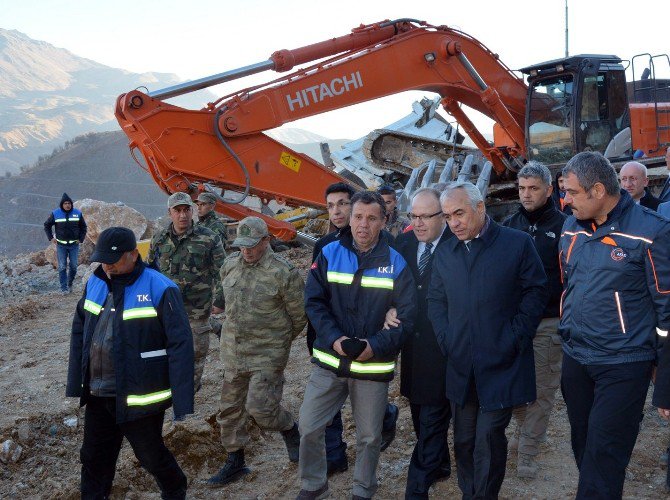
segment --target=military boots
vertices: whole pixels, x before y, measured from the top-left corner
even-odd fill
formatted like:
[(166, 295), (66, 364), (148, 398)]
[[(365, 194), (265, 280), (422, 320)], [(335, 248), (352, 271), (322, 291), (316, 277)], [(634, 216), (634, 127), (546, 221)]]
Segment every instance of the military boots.
[(216, 475), (212, 476), (207, 482), (208, 487), (220, 487), (237, 480), (250, 472), (250, 469), (245, 466), (244, 450), (242, 449), (228, 454), (227, 460), (225, 464)]
[(292, 429), (285, 431), (281, 431), (282, 436), (285, 442), (290, 462), (298, 463), (299, 459), (300, 433), (299, 435), (298, 425), (294, 422)]

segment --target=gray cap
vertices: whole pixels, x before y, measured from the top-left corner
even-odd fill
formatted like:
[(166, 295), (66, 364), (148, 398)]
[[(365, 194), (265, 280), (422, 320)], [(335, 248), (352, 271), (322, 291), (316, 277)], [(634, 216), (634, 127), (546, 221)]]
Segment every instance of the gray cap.
[(260, 217), (247, 217), (240, 221), (237, 230), (237, 236), (231, 245), (238, 247), (251, 247), (255, 246), (260, 242), (262, 238), (268, 235), (268, 229), (266, 224)]
[(212, 193), (207, 192), (203, 192), (198, 195), (197, 201), (199, 202), (211, 204), (215, 204), (217, 201), (217, 197)]
[(168, 208), (172, 208), (179, 205), (188, 205), (192, 206), (193, 202), (191, 198), (187, 193), (181, 192), (174, 192), (168, 199)]

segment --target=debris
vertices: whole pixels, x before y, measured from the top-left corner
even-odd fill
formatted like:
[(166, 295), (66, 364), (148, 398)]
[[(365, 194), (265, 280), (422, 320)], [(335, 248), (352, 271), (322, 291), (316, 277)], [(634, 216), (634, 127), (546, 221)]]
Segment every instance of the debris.
[(0, 460), (4, 463), (15, 463), (19, 461), (22, 454), (23, 448), (14, 441), (9, 439), (2, 443), (2, 446), (0, 450)]
[(76, 428), (78, 425), (78, 417), (74, 416), (75, 417), (68, 417), (64, 419), (63, 420), (63, 424), (68, 427), (71, 428)]

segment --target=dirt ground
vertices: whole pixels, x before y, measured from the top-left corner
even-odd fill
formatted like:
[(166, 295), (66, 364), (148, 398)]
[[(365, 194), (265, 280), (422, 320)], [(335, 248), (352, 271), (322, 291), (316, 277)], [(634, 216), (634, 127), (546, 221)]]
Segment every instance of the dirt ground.
[[(64, 398), (71, 319), (82, 288), (64, 297), (57, 293), (57, 278), (54, 270), (54, 286), (50, 289), (43, 288), (27, 295), (12, 297), (0, 304), (0, 443), (12, 438), (24, 448), (19, 462), (0, 465), (0, 498), (78, 498), (79, 478), (79, 449), (81, 445), (83, 419), (73, 428), (64, 421), (80, 415), (75, 400)], [(217, 490), (210, 490), (203, 483), (223, 465), (225, 456), (211, 422), (216, 411), (222, 377), (222, 367), (217, 342), (212, 342), (203, 380), (203, 388), (195, 397), (196, 413), (181, 426), (172, 426), (170, 410), (166, 415), (165, 433), (167, 442), (189, 479), (189, 498), (267, 499), (292, 498), (298, 493), (297, 466), (289, 463), (281, 436), (277, 433), (252, 432), (254, 438), (247, 452), (247, 464), (253, 471), (241, 481)], [(539, 478), (531, 481), (516, 479), (516, 458), (510, 456), (500, 498), (553, 499), (574, 497), (578, 474), (570, 451), (569, 428), (564, 404), (559, 395), (546, 440), (541, 449)], [(648, 404), (627, 476), (624, 498), (637, 499), (664, 497), (665, 471), (659, 467), (658, 460), (668, 441), (669, 430)], [(415, 442), (407, 400), (399, 395), (397, 377), (391, 387), (389, 398), (400, 407), (397, 438), (389, 449), (382, 454), (378, 470), (380, 486), (377, 499), (403, 498), (408, 463)], [(112, 498), (119, 499), (159, 498), (157, 485), (138, 464), (126, 442), (118, 462)], [(301, 336), (294, 344), (286, 373), (284, 404), (297, 417), (310, 367), (305, 341)], [(353, 466), (348, 471), (329, 478), (333, 499), (350, 498)], [(456, 498), (460, 496), (454, 476), (435, 485), (431, 492), (431, 498)], [(344, 411), (345, 431), (350, 465), (355, 461), (355, 431), (349, 407)], [(310, 251), (294, 249), (287, 254), (304, 268), (308, 262)]]

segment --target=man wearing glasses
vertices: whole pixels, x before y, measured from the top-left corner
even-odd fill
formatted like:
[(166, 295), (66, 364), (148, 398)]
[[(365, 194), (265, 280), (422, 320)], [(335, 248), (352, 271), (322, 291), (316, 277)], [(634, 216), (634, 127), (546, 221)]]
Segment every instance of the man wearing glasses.
[(518, 450), (517, 473), (519, 478), (533, 479), (537, 476), (538, 468), (534, 458), (539, 454), (539, 444), (545, 440), (548, 423), (554, 402), (555, 394), (560, 382), (560, 370), (562, 357), (561, 338), (558, 332), (560, 301), (562, 290), (558, 253), (558, 246), (563, 225), (567, 216), (557, 209), (552, 194), (551, 174), (548, 168), (539, 162), (530, 161), (518, 172), (518, 182), (520, 206), (517, 213), (512, 215), (503, 221), (502, 225), (523, 231), (530, 235), (541, 259), (547, 276), (550, 295), (533, 342), (536, 378), (537, 400), (527, 406), (522, 406), (515, 409), (513, 415), (518, 425), (518, 435), (510, 443), (510, 449), (514, 452), (515, 445)]
[[(453, 235), (447, 227), (440, 205), (440, 192), (432, 188), (423, 188), (416, 191), (411, 202), (411, 211), (409, 215), (413, 230), (400, 235), (396, 241), (398, 251), (407, 262), (416, 283), (418, 302), (418, 312), (414, 329), (402, 347), (400, 393), (409, 399), (413, 425), (417, 440), (410, 461), (405, 495), (406, 499), (428, 498), (428, 491), (432, 484), (451, 475), (451, 469), (447, 437), (451, 414), (449, 401), (446, 397), (446, 371), (447, 359), (440, 349), (427, 312), (427, 294), (431, 279), (433, 252)], [(387, 318), (385, 327), (394, 327), (399, 325), (393, 308)]]
[[(316, 261), (323, 248), (330, 243), (338, 240), (343, 236), (351, 234), (350, 225), (351, 199), (355, 193), (354, 187), (346, 183), (334, 183), (327, 187), (325, 194), (328, 213), (330, 222), (335, 229), (317, 241), (313, 249), (312, 262)], [(342, 438), (343, 428), (341, 412), (338, 412), (326, 429), (325, 434), (328, 475), (348, 470), (348, 460), (346, 454), (347, 445)], [(399, 412), (396, 405), (388, 403), (383, 423), (381, 452), (385, 450), (394, 439), (396, 431), (396, 423)], [(310, 355), (312, 355), (316, 332), (312, 324), (308, 321), (307, 336), (307, 345)], [(391, 245), (394, 239), (389, 233), (382, 231), (380, 235)]]

